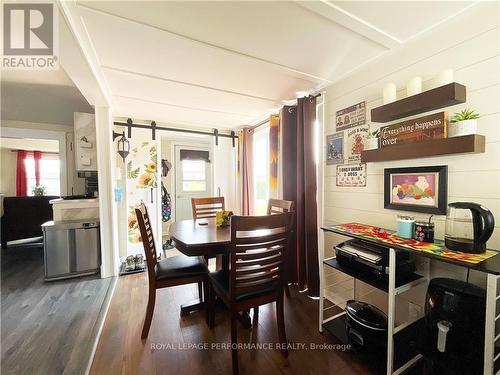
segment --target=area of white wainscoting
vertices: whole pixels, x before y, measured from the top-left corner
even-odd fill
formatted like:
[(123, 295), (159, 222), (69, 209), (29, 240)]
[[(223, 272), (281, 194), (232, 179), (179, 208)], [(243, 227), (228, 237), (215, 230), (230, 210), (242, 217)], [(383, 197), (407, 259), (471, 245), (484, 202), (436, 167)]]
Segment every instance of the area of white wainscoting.
[[(488, 242), (488, 248), (500, 250), (500, 23), (500, 3), (491, 2), (477, 5), (466, 17), (436, 29), (433, 34), (411, 41), (389, 55), (385, 56), (352, 75), (328, 87), (326, 92), (325, 125), (325, 135), (335, 132), (335, 111), (365, 100), (367, 104), (367, 119), (370, 124), (370, 110), (382, 104), (382, 89), (385, 83), (394, 82), (398, 88), (398, 100), (406, 95), (406, 82), (414, 76), (422, 76), (424, 81), (423, 90), (436, 87), (435, 78), (442, 69), (451, 68), (455, 73), (455, 81), (467, 86), (467, 103), (443, 109), (451, 114), (466, 107), (474, 109), (482, 115), (478, 125), (478, 132), (486, 136), (486, 152), (482, 154), (467, 154), (375, 163), (367, 163), (368, 174), (366, 187), (336, 187), (336, 165), (324, 166), (324, 225), (354, 221), (395, 229), (396, 216), (402, 212), (383, 209), (383, 168), (411, 166), (448, 165), (448, 201), (473, 201), (482, 204), (491, 209), (497, 220), (495, 232)], [(431, 277), (453, 275), (458, 278), (465, 278), (466, 269), (433, 261), (431, 265)], [(384, 294), (366, 288), (359, 281), (357, 286), (358, 296), (386, 310), (386, 298)], [(327, 287), (340, 281), (343, 288), (341, 292), (347, 296), (352, 290), (352, 285), (325, 267), (325, 277), (328, 281), (325, 296), (332, 296), (335, 289)], [(400, 297), (422, 306), (425, 291), (424, 285)], [(325, 234), (325, 257), (333, 255), (333, 246), (346, 238), (332, 234)], [(443, 238), (445, 216), (435, 216), (437, 238)], [(471, 271), (471, 281), (480, 284), (484, 284), (484, 276)], [(408, 313), (407, 304), (398, 304), (398, 315)], [(418, 213), (411, 213), (416, 217), (429, 217)], [(372, 127), (387, 124), (373, 123)]]

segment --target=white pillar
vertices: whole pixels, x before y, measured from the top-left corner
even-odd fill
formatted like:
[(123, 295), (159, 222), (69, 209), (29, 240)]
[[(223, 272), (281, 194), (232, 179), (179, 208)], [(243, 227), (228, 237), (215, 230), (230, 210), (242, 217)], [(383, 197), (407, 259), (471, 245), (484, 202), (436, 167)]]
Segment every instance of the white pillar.
[(103, 278), (117, 275), (119, 264), (118, 246), (117, 213), (117, 209), (114, 200), (114, 192), (116, 180), (114, 175), (116, 171), (116, 162), (115, 151), (112, 136), (112, 117), (109, 107), (99, 106), (95, 107), (97, 153), (98, 169), (99, 199), (100, 227), (101, 243), (101, 277)]

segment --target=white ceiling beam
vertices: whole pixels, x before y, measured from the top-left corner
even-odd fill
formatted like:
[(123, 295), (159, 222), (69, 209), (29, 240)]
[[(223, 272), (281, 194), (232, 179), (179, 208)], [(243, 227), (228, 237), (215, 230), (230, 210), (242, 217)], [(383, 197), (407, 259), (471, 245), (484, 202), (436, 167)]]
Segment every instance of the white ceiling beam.
[(110, 66), (102, 65), (102, 68), (105, 69), (142, 77), (168, 82), (184, 85), (197, 88), (206, 89), (229, 94), (234, 95), (240, 96), (248, 98), (261, 100), (268, 101), (272, 103), (278, 102), (282, 99), (276, 98), (270, 98), (253, 95), (235, 91), (209, 86), (201, 85), (193, 83), (177, 80), (166, 78), (144, 73), (129, 70)]
[(401, 45), (402, 41), (392, 35), (354, 15), (338, 6), (326, 0), (321, 0), (319, 1), (296, 1), (297, 4), (335, 23), (343, 26), (388, 49), (392, 49)]
[(231, 49), (226, 48), (218, 45), (200, 40), (162, 28), (132, 19), (114, 14), (94, 8), (86, 4), (77, 3), (77, 6), (93, 12), (137, 24), (141, 26), (158, 30), (201, 45), (233, 54), (262, 63), (287, 72), (289, 74), (297, 78), (309, 81), (316, 84), (320, 81), (326, 83), (332, 83), (328, 78), (322, 77), (281, 64)]
[(158, 104), (171, 107), (183, 109), (192, 110), (210, 113), (213, 113), (229, 115), (233, 115), (250, 118), (252, 116), (247, 114), (227, 111), (214, 110), (206, 108), (202, 108), (198, 107), (181, 105), (166, 102), (147, 99), (136, 97), (116, 94), (115, 93), (114, 97), (128, 99), (143, 102), (145, 103)]
[[(61, 57), (61, 61), (66, 71), (75, 84), (90, 103), (95, 106), (97, 105), (110, 107), (112, 103), (112, 99), (111, 91), (99, 66), (98, 59), (84, 24), (76, 9), (76, 5), (74, 1), (69, 1), (57, 0), (57, 4), (64, 18), (62, 24), (66, 29), (67, 32), (62, 34), (62, 44), (60, 49)], [(69, 41), (71, 35), (73, 42)]]

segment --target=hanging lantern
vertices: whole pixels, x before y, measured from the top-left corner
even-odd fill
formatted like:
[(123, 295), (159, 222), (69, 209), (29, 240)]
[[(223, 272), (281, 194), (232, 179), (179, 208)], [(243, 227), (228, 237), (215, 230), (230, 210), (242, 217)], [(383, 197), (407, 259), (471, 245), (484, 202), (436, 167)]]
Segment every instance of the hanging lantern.
[(113, 131), (113, 142), (116, 138), (120, 137), (119, 138), (117, 146), (117, 152), (122, 158), (124, 162), (126, 158), (130, 152), (130, 144), (128, 140), (125, 136), (125, 131), (121, 134)]

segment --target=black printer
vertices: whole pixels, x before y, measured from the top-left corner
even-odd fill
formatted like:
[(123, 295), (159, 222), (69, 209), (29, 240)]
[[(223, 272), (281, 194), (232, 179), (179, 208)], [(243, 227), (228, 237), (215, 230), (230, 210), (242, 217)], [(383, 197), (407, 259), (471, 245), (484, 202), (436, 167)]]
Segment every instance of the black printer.
[[(389, 272), (389, 248), (357, 239), (352, 239), (335, 246), (336, 258), (339, 264), (353, 268), (361, 272), (365, 272), (382, 279), (387, 279)], [(396, 278), (404, 277), (407, 274), (415, 271), (415, 263), (410, 257), (409, 253), (401, 251), (396, 251)]]

